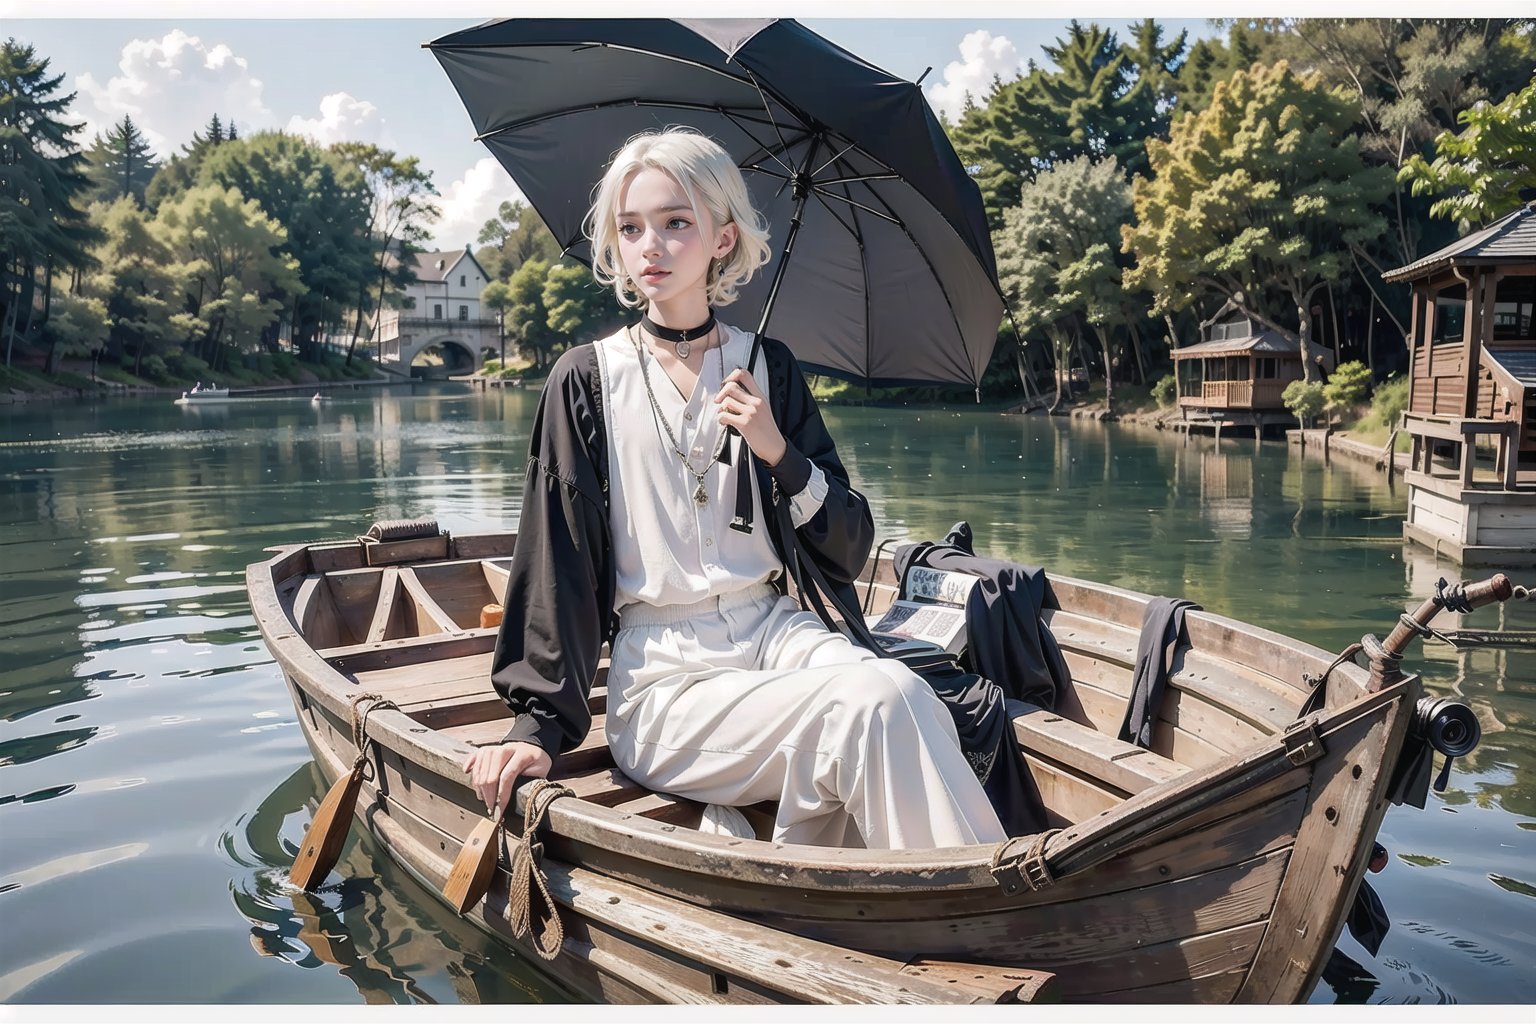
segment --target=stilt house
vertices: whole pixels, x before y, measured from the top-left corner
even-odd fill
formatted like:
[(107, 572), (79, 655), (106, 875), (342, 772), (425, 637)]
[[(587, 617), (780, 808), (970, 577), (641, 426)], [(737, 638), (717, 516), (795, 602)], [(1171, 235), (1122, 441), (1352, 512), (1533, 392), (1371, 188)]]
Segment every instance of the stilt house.
[[(1409, 265), (1382, 275), (1386, 282), (1412, 284), (1410, 400), (1401, 427), (1412, 439), (1409, 510), (1405, 534), (1469, 564), (1508, 564), (1508, 558), (1536, 553), (1536, 315), (1536, 204), (1531, 204)], [(1479, 464), (1480, 444), (1489, 456)]]
[[(1173, 351), (1181, 417), (1187, 427), (1209, 424), (1218, 427), (1252, 427), (1257, 435), (1269, 424), (1280, 425), (1292, 421), (1280, 398), (1287, 384), (1305, 377), (1298, 343), (1253, 321), (1229, 302), (1201, 326), (1205, 341)], [(1324, 368), (1331, 368), (1331, 353), (1321, 356)]]

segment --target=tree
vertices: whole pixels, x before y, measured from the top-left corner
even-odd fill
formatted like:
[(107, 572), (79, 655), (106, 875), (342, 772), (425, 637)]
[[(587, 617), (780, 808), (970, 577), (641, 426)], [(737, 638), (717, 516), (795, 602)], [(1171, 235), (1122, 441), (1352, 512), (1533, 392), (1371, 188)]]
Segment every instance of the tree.
[(158, 167), (158, 162), (143, 134), (130, 116), (125, 115), (122, 121), (112, 126), (104, 135), (98, 134), (87, 154), (97, 186), (94, 198), (109, 203), (120, 197), (130, 197), (142, 205), (147, 187)]
[(1050, 71), (1032, 64), (1027, 74), (1006, 83), (995, 82), (985, 107), (966, 111), (952, 135), (961, 162), (972, 167), (993, 229), (1001, 227), (1003, 210), (1014, 204), (1023, 184), (1050, 167), (1085, 156), (1097, 162), (1113, 158), (1128, 174), (1145, 170), (1144, 139), (1166, 131), (1170, 85), (1184, 49), (1184, 36), (1166, 46), (1161, 42), (1162, 28), (1149, 20), (1136, 25), (1136, 42), (1121, 47), (1112, 31), (1072, 20), (1066, 36), (1043, 48), (1059, 70)]
[(484, 288), (481, 295), (481, 301), (488, 308), (496, 312), (498, 316), (499, 338), (500, 345), (498, 359), (503, 366), (506, 361), (506, 315), (513, 305), (513, 296), (508, 281), (493, 281)]
[(1175, 122), (1169, 141), (1148, 143), (1153, 178), (1137, 178), (1133, 189), (1136, 223), (1123, 228), (1124, 250), (1135, 255), (1137, 264), (1124, 278), (1130, 287), (1147, 287), (1155, 296), (1154, 314), (1182, 309), (1201, 291), (1212, 292), (1299, 345), (1309, 381), (1315, 373), (1311, 326), (1313, 296), (1341, 276), (1345, 260), (1382, 230), (1382, 218), (1371, 208), (1391, 191), (1390, 170), (1363, 164), (1357, 138), (1349, 132), (1358, 115), (1358, 99), (1341, 89), (1327, 90), (1318, 75), (1297, 76), (1284, 61), (1237, 74), (1217, 86), (1210, 106)]
[(495, 216), (484, 223), (476, 240), (482, 248), (474, 255), (492, 278), (508, 279), (527, 261), (538, 258), (551, 264), (561, 258), (559, 245), (542, 221), (527, 204), (520, 200), (510, 200), (501, 202)]
[(1282, 403), (1296, 418), (1303, 427), (1310, 426), (1314, 419), (1328, 405), (1324, 392), (1324, 386), (1321, 382), (1296, 380), (1288, 383), (1281, 396)]
[(374, 246), (374, 275), (371, 281), (360, 281), (356, 304), (356, 313), (346, 358), (350, 366), (358, 339), (364, 332), (363, 318), (371, 305), (373, 323), (377, 323), (380, 308), (390, 293), (404, 288), (414, 278), (410, 257), (429, 236), (429, 228), (441, 215), (430, 173), (422, 169), (417, 157), (403, 157), (368, 143), (344, 142), (333, 145), (332, 151), (345, 162), (359, 170), (371, 197), (370, 215), (366, 231)]
[(1100, 344), (1106, 378), (1106, 402), (1113, 408), (1111, 333), (1120, 316), (1121, 272), (1116, 260), (1121, 225), (1127, 220), (1131, 209), (1130, 188), (1114, 159), (1096, 162), (1080, 157), (1043, 172), (1021, 190), (1019, 205), (1004, 212), (1004, 224), (995, 241), (1000, 280), (1023, 331), (1039, 330), (1050, 340), (1057, 366), (1058, 405), (1067, 389), (1069, 339), (1079, 317), (1087, 322)]
[(154, 212), (163, 201), (186, 191), (196, 183), (204, 160), (218, 145), (237, 139), (232, 121), (226, 131), (224, 124), (215, 112), (201, 132), (194, 131), (192, 138), (180, 154), (173, 154), (154, 175), (145, 191), (144, 204)]
[(1194, 43), (1176, 75), (1175, 88), (1179, 110), (1194, 113), (1205, 109), (1210, 103), (1217, 85), (1228, 80), (1238, 71), (1244, 71), (1258, 64), (1272, 62), (1270, 55), (1277, 45), (1277, 34), (1272, 26), (1239, 21), (1228, 22), (1228, 32), (1226, 40), (1202, 39)]
[(82, 205), (92, 182), (86, 170), (86, 160), (73, 138), (83, 127), (60, 120), (75, 95), (55, 96), (63, 75), (48, 76), (49, 60), (37, 57), (35, 48), (12, 39), (0, 44), (0, 333), (5, 349), (5, 364), (10, 367), (15, 340), (28, 338), (49, 317), (54, 277), (60, 270), (82, 268), (89, 260), (87, 248), (94, 235)]
[(502, 315), (504, 329), (517, 339), (519, 349), (525, 357), (531, 357), (536, 365), (544, 366), (558, 337), (549, 326), (549, 312), (544, 303), (544, 285), (552, 264), (548, 261), (536, 258), (526, 262), (513, 273), (506, 283), (506, 300)]
[[(203, 161), (198, 182), (237, 190), (285, 229), (284, 251), (296, 261), (301, 288), (271, 293), (288, 315), (294, 344), (306, 358), (318, 359), (321, 336), (374, 278), (377, 261), (369, 227), (374, 199), (361, 170), (337, 155), (300, 136), (277, 132), (266, 132), (218, 145)], [(275, 346), (275, 329), (267, 334), (268, 347)]]
[(1536, 188), (1536, 75), (1528, 86), (1493, 105), (1481, 101), (1457, 116), (1464, 128), (1460, 133), (1442, 132), (1435, 140), (1436, 159), (1428, 161), (1416, 153), (1402, 168), (1398, 180), (1410, 183), (1414, 195), (1448, 194), (1431, 205), (1431, 215), (1456, 219), (1462, 233), (1479, 224), (1486, 224), (1526, 204), (1521, 192)]
[(1327, 407), (1341, 411), (1347, 410), (1362, 403), (1370, 392), (1371, 382), (1371, 371), (1363, 362), (1351, 361), (1338, 365), (1322, 389)]
[(547, 314), (546, 324), (550, 332), (547, 336), (546, 354), (553, 354), (576, 338), (596, 336), (622, 319), (622, 312), (611, 289), (597, 285), (587, 267), (572, 262), (552, 265), (545, 276), (542, 297)]
[(136, 373), (142, 367), (143, 358), (171, 340), (171, 316), (180, 309), (171, 302), (178, 297), (177, 280), (171, 271), (176, 259), (145, 214), (126, 196), (107, 207), (92, 207), (104, 236), (94, 252), (97, 267), (88, 280), (91, 292), (102, 297), (109, 322), (103, 336), (106, 358), (118, 361), (132, 351)]
[[(1455, 128), (1457, 113), (1488, 98), (1502, 96), (1527, 84), (1536, 58), (1536, 39), (1530, 20), (1488, 19), (1319, 18), (1282, 20), (1270, 23), (1281, 30), (1276, 47), (1297, 67), (1316, 68), (1329, 86), (1342, 86), (1360, 99), (1359, 131), (1364, 159), (1399, 170), (1429, 153), (1435, 136)], [(1426, 224), (1425, 203), (1414, 199), (1395, 186), (1383, 211), (1391, 226), (1375, 248), (1388, 265), (1405, 265), (1417, 257), (1427, 244), (1433, 249), (1446, 240)]]
[(283, 226), (264, 212), (257, 200), (244, 198), (237, 190), (209, 184), (197, 186), (159, 209), (154, 227), (179, 262), (173, 268), (185, 306), (171, 321), (199, 348), (203, 360), (216, 367), (227, 357), (226, 348), (245, 349), (255, 347), (284, 306), (275, 296), (303, 297), (304, 289), (297, 260), (283, 251), (288, 238)]

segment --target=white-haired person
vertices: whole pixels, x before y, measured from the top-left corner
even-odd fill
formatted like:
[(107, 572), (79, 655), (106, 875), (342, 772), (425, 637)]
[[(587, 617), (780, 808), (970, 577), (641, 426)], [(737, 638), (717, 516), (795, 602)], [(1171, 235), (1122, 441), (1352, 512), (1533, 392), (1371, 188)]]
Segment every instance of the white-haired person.
[[(520, 525), (491, 680), (515, 715), (504, 742), (479, 748), (464, 766), (486, 807), (506, 809), (518, 777), (547, 777), (560, 754), (583, 741), (591, 723), (587, 700), (604, 640), (611, 644), (605, 736), (618, 769), (647, 787), (724, 808), (776, 800), (775, 841), (875, 848), (940, 847), (1000, 841), (1005, 832), (963, 753), (951, 717), (927, 684), (904, 665), (858, 647), (784, 594), (790, 528), (828, 578), (843, 585), (856, 578), (868, 555), (874, 529), (866, 500), (854, 491), (803, 377), (785, 345), (765, 338), (756, 367), (746, 367), (754, 336), (714, 316), (770, 258), (767, 230), (734, 163), (719, 145), (694, 131), (672, 129), (635, 136), (618, 152), (600, 183), (587, 221), (596, 278), (641, 315), (638, 323), (564, 353), (551, 372), (533, 426)], [(730, 529), (740, 472), (750, 472), (756, 529)], [(756, 458), (750, 471), (718, 458), (732, 426)]]

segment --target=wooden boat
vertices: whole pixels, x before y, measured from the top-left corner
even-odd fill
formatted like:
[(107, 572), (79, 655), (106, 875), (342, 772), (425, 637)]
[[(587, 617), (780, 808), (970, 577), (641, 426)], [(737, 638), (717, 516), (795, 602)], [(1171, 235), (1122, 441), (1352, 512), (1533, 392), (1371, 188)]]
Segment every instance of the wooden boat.
[[(568, 987), (604, 1001), (677, 1003), (1076, 1001), (1099, 1002), (1294, 1002), (1307, 998), (1336, 939), (1387, 805), (1389, 780), (1406, 747), (1423, 743), (1413, 724), (1421, 687), (1390, 658), (1374, 657), (1369, 671), (1304, 643), (1211, 613), (1191, 613), (1150, 750), (1114, 739), (1127, 702), (1145, 595), (1095, 583), (1052, 576), (1061, 609), (1045, 613), (1075, 679), (1055, 710), (1012, 704), (1014, 731), (1056, 829), (999, 846), (893, 851), (804, 847), (697, 832), (700, 805), (646, 789), (616, 772), (604, 741), (605, 669), (592, 689), (593, 730), (556, 770), (571, 794), (551, 802), (542, 829), (542, 873), (565, 930), (546, 970)], [(475, 744), (500, 741), (509, 715), (487, 681), (496, 628), (479, 626), (481, 606), (501, 600), (515, 537), (510, 534), (447, 536), (432, 526), (420, 535), (391, 528), (351, 541), (285, 547), (247, 570), (255, 618), (283, 673), (317, 764), (327, 780), (345, 779), (355, 758), (351, 698), (369, 691), (395, 702), (365, 716), (369, 770), (354, 811), (392, 856), (436, 892), (484, 815), (460, 767)], [(508, 919), (519, 892), (504, 851), (486, 892), (466, 916), (529, 954), (536, 928), (517, 938)], [(1503, 576), (1466, 590), (1479, 603), (1510, 595)], [(533, 782), (523, 784), (507, 828), (514, 844)], [(1319, 677), (1326, 693), (1320, 710), (1298, 716)], [(1400, 623), (1384, 647), (1400, 651), (1414, 631)], [(886, 565), (874, 611), (893, 594)], [(771, 821), (772, 807), (746, 809), (753, 823)], [(1425, 622), (1439, 607), (1431, 599), (1414, 614)]]

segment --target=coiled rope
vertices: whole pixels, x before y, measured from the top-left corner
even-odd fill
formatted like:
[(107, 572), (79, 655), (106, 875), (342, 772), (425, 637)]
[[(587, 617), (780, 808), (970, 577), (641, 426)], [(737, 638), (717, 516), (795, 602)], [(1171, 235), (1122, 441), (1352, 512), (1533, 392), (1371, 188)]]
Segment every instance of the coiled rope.
[[(562, 949), (564, 936), (563, 925), (539, 864), (543, 847), (536, 839), (536, 834), (555, 799), (575, 795), (567, 786), (540, 778), (534, 783), (525, 806), (522, 834), (511, 844), (509, 897), (507, 919), (514, 936), (520, 939), (531, 936), (531, 942), (538, 955), (546, 961), (555, 959)], [(532, 905), (536, 894), (543, 904), (539, 911)], [(537, 931), (534, 925), (535, 915), (538, 919)]]
[[(352, 766), (354, 772), (362, 770), (366, 773), (362, 776), (365, 781), (372, 782), (376, 777), (377, 773), (373, 765), (367, 758), (367, 745), (366, 724), (368, 716), (376, 711), (386, 709), (398, 709), (398, 704), (380, 694), (372, 691), (354, 695), (350, 702), (353, 745), (357, 753)], [(359, 712), (359, 705), (365, 701), (375, 702)]]

